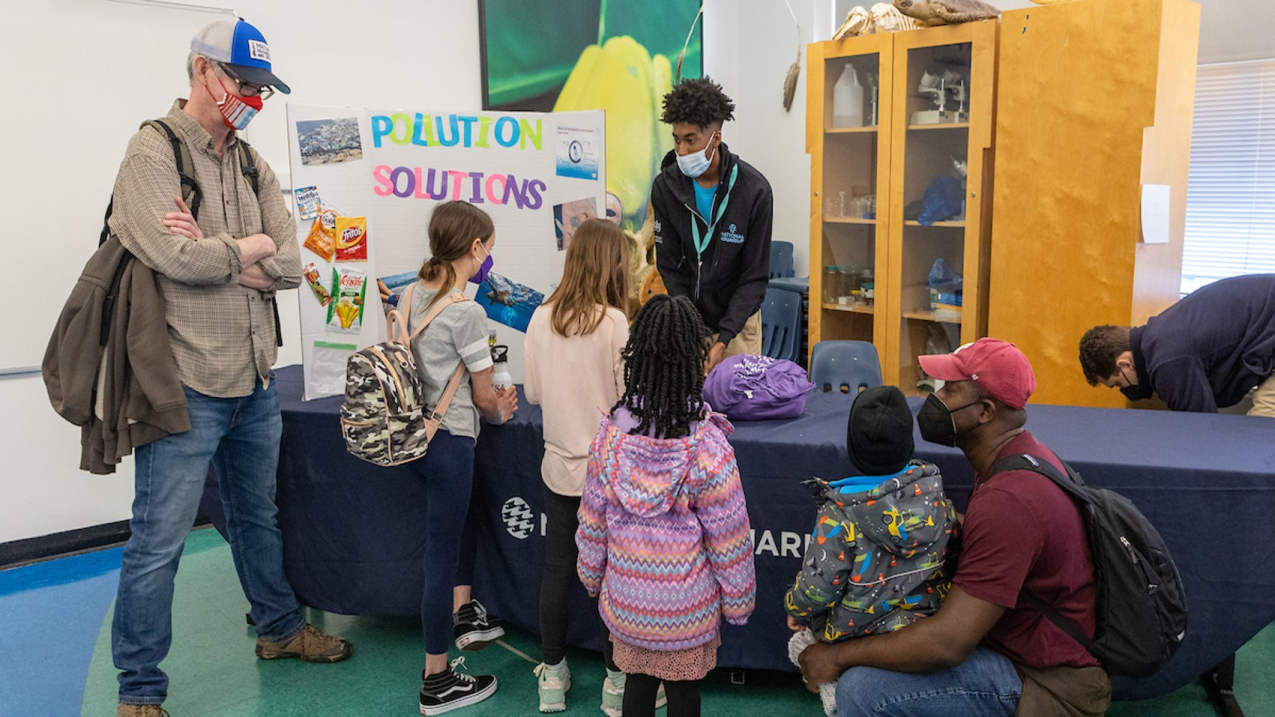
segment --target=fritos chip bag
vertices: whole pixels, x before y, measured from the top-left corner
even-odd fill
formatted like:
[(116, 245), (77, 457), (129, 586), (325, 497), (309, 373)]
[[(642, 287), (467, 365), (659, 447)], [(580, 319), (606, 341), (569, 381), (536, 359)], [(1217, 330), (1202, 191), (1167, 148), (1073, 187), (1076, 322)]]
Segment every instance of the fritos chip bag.
[(305, 247), (326, 261), (332, 261), (336, 240), (336, 225), (338, 218), (337, 212), (332, 209), (323, 209), (313, 223), (307, 239), (304, 244)]
[(335, 261), (339, 262), (350, 261), (367, 261), (367, 236), (366, 217), (338, 217), (336, 221), (335, 230), (336, 243), (335, 248)]
[(319, 301), (321, 307), (326, 307), (331, 300), (331, 295), (327, 289), (320, 284), (321, 278), (317, 267), (313, 262), (306, 265), (304, 269), (304, 276), (314, 294)]
[(350, 333), (358, 333), (361, 329), (362, 316), (367, 282), (365, 270), (347, 267), (337, 268), (333, 267), (332, 301), (328, 304), (328, 329), (336, 331)]

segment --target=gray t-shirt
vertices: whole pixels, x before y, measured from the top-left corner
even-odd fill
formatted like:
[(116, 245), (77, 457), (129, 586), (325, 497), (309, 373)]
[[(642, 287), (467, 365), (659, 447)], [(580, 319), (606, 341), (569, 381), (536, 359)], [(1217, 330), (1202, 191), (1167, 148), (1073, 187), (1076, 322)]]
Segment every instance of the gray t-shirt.
[[(488, 344), (487, 318), (484, 309), (474, 301), (466, 301), (446, 307), (426, 329), (414, 338), (411, 346), (425, 390), (426, 405), (433, 407), (440, 398), (457, 366), (463, 360), (470, 373), (480, 372), (493, 365)], [(467, 375), (462, 380), (440, 427), (454, 436), (466, 436), (476, 440), (479, 432), (480, 415), (473, 402), (470, 380)], [(436, 293), (418, 282), (411, 298), (411, 315), (408, 319), (409, 334), (424, 320), (428, 305)]]

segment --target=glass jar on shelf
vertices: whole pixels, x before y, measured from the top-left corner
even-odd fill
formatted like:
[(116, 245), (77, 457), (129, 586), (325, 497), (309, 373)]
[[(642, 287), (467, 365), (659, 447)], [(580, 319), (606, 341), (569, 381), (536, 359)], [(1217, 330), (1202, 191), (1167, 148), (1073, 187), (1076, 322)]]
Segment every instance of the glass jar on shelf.
[(823, 279), (822, 296), (823, 302), (829, 304), (837, 304), (841, 293), (841, 275), (840, 273), (841, 267), (829, 265), (824, 267)]

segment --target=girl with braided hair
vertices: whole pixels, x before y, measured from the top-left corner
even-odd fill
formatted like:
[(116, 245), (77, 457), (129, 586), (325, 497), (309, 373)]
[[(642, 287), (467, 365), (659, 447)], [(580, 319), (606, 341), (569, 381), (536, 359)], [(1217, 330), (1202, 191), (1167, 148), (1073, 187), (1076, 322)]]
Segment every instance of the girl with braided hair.
[(755, 577), (749, 520), (734, 453), (727, 439), (734, 430), (724, 416), (712, 412), (701, 397), (710, 336), (695, 306), (686, 297), (654, 296), (637, 316), (623, 352), (625, 392), (604, 420), (590, 450), (579, 515), (577, 572), (590, 595), (600, 595), (599, 610), (611, 634), (614, 663), (625, 673), (624, 716), (653, 716), (658, 685), (665, 684), (669, 717), (700, 715), (699, 684), (716, 663), (720, 621), (745, 624), (755, 604)]

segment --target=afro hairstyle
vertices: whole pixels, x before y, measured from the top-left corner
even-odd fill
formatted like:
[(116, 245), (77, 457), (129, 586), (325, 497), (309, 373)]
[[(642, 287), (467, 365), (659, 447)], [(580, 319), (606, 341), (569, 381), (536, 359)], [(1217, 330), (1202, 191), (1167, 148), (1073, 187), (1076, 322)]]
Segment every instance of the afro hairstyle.
[(720, 86), (707, 77), (703, 78), (681, 80), (663, 99), (663, 109), (662, 122), (669, 124), (683, 122), (695, 125), (702, 128), (733, 119), (734, 103), (723, 91)]

